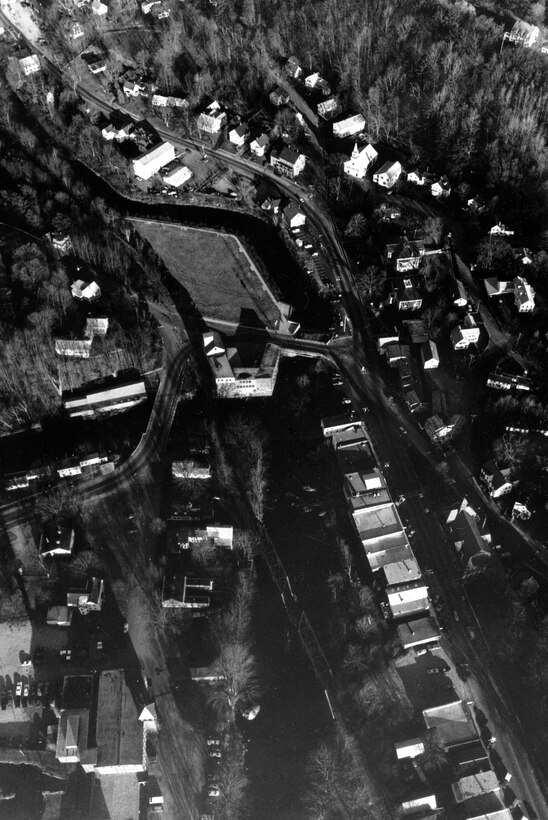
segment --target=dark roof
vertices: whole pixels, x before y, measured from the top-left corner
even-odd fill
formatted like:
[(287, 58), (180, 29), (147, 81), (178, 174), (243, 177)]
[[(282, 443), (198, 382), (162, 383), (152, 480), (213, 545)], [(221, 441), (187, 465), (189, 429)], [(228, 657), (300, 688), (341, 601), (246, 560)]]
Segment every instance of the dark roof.
[(298, 152), (288, 146), (284, 145), (281, 149), (274, 149), (271, 156), (289, 164), (294, 165), (297, 161), (299, 157)]

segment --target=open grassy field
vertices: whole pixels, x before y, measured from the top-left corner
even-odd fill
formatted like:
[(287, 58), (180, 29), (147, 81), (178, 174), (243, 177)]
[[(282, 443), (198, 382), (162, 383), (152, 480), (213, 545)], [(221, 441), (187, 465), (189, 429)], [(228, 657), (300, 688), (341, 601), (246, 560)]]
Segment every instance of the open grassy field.
[(188, 292), (203, 316), (236, 323), (273, 326), (280, 315), (279, 309), (263, 285), (235, 237), (207, 230), (197, 229), (157, 222), (134, 220), (134, 227), (147, 240), (172, 274)]

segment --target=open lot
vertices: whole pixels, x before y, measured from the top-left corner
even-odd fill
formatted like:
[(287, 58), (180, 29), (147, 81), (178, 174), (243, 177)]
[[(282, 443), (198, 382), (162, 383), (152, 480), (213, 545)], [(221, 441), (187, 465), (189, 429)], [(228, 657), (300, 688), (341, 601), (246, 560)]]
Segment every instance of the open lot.
[(237, 323), (273, 326), (280, 316), (280, 311), (272, 297), (265, 289), (256, 271), (236, 237), (207, 230), (190, 228), (158, 222), (135, 220), (134, 224), (139, 233), (148, 241), (172, 274), (188, 292), (203, 316)]

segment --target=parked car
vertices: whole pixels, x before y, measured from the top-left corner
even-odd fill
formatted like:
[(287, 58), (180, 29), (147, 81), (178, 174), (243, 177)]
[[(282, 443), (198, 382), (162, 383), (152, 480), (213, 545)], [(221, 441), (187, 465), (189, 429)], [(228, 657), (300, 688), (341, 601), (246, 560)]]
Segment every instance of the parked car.
[(220, 791), (219, 787), (215, 785), (212, 785), (208, 787), (208, 796), (211, 797), (220, 797)]

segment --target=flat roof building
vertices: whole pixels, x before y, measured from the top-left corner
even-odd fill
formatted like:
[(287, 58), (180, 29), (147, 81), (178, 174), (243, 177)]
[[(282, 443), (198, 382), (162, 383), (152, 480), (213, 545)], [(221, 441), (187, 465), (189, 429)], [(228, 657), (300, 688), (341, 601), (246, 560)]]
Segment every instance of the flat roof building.
[(175, 157), (175, 149), (172, 143), (167, 142), (163, 142), (156, 146), (132, 161), (135, 175), (142, 180), (147, 180), (154, 176), (161, 168), (171, 162)]

